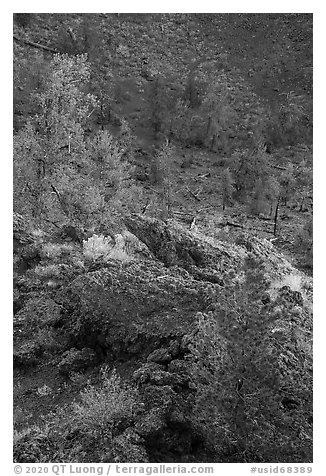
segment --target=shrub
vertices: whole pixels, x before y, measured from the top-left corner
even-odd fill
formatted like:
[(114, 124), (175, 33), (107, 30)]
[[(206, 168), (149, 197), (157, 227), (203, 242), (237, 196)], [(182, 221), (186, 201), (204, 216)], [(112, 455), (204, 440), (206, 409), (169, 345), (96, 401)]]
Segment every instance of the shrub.
[(115, 236), (115, 244), (110, 237), (106, 237), (102, 235), (97, 235), (95, 234), (87, 240), (83, 242), (83, 250), (84, 256), (90, 260), (94, 261), (101, 258), (105, 261), (112, 259), (118, 260), (123, 262), (127, 262), (131, 259), (125, 250), (125, 244), (123, 236), (119, 234)]
[(23, 308), (18, 312), (16, 316), (16, 320), (21, 322), (26, 328), (31, 329), (38, 329), (54, 325), (59, 322), (61, 313), (61, 309), (59, 305), (51, 299), (42, 296), (38, 298), (33, 298), (26, 302)]
[(95, 260), (101, 257), (107, 258), (112, 250), (113, 246), (112, 239), (109, 237), (105, 237), (102, 235), (95, 234), (87, 240), (83, 240), (83, 253), (85, 257), (91, 260)]
[(38, 276), (42, 278), (59, 277), (61, 271), (60, 267), (56, 264), (51, 264), (47, 265), (37, 265), (34, 269), (34, 273)]
[(70, 409), (70, 414), (68, 418), (72, 427), (79, 430), (84, 434), (95, 436), (98, 438), (111, 437), (119, 425), (127, 427), (131, 424), (136, 413), (137, 404), (137, 400), (135, 391), (123, 383), (115, 370), (109, 373), (109, 369), (105, 368), (102, 372), (102, 384), (100, 388), (90, 385), (85, 388), (81, 393), (81, 401), (78, 403), (74, 403)]
[(49, 426), (40, 427), (35, 425), (35, 426), (19, 431), (14, 431), (13, 440), (13, 461), (16, 463), (25, 463), (48, 462), (50, 461), (49, 454), (51, 453), (52, 445), (49, 436), (50, 430)]
[(54, 243), (45, 243), (42, 247), (40, 253), (42, 257), (53, 259), (61, 256), (62, 254), (69, 253), (73, 250), (73, 246), (70, 244), (62, 243), (64, 244)]
[[(39, 462), (64, 461), (77, 462), (104, 461), (106, 457), (119, 453), (119, 457), (125, 461), (131, 451), (136, 449), (124, 436), (126, 429), (134, 424), (138, 411), (139, 404), (136, 390), (123, 383), (114, 369), (111, 373), (107, 368), (102, 369), (101, 383), (98, 387), (88, 384), (81, 393), (79, 403), (75, 402), (61, 409), (55, 414), (50, 414), (43, 426), (35, 426), (19, 431), (14, 431), (14, 462)], [(38, 389), (40, 396), (50, 393), (49, 387), (44, 386)], [(136, 454), (134, 459), (144, 461), (144, 456)]]

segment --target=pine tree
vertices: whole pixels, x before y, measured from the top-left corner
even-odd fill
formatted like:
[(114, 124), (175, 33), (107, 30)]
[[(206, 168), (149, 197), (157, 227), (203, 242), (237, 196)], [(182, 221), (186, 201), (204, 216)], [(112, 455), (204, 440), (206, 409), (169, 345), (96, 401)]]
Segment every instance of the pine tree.
[(206, 144), (211, 150), (215, 150), (217, 143), (222, 149), (223, 153), (228, 154), (229, 150), (228, 136), (231, 123), (234, 118), (234, 111), (231, 105), (227, 85), (223, 83), (218, 82), (211, 84), (206, 94), (201, 107), (201, 111), (207, 124), (205, 140)]
[[(298, 361), (295, 370), (291, 366), (289, 376), (285, 374), (283, 352), (288, 346), (291, 350), (290, 355), (297, 353), (295, 333), (291, 337), (275, 332), (280, 316), (280, 311), (276, 303), (271, 302), (267, 293), (269, 284), (265, 277), (264, 265), (249, 255), (244, 268), (244, 276), (227, 284), (216, 299), (216, 310), (199, 318), (198, 331), (193, 349), (194, 373), (197, 384), (196, 403), (194, 413), (195, 424), (202, 427), (207, 436), (208, 444), (216, 453), (216, 457), (218, 462), (281, 461), (301, 461), (302, 454), (311, 459), (311, 440), (306, 446), (297, 432), (300, 426), (307, 435), (311, 434), (309, 420), (311, 416), (308, 401), (311, 396), (311, 383), (306, 373), (306, 360)], [(295, 389), (307, 406), (305, 412), (298, 408), (292, 415), (288, 415), (282, 405), (284, 387)], [(290, 315), (295, 310), (287, 309), (291, 321)]]
[(131, 205), (130, 196), (134, 194), (134, 187), (131, 180), (132, 167), (124, 156), (130, 158), (127, 150), (131, 144), (123, 137), (114, 140), (105, 130), (89, 139), (86, 133), (89, 117), (98, 105), (96, 98), (87, 92), (90, 76), (90, 68), (86, 55), (71, 57), (67, 55), (55, 55), (46, 78), (44, 91), (36, 95), (42, 112), (31, 118), (27, 126), (14, 137), (15, 203), (15, 207), (21, 211), (22, 207), (34, 215), (56, 221), (77, 221), (85, 226), (92, 225), (105, 216), (105, 210), (111, 207), (122, 210), (122, 202)]

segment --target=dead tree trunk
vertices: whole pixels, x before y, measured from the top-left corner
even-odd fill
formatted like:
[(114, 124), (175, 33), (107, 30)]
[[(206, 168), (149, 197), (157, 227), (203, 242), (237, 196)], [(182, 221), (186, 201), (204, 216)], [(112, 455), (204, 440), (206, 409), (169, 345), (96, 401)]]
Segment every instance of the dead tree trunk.
[(273, 233), (276, 238), (277, 227), (277, 224), (279, 208), (281, 197), (280, 195), (278, 198), (278, 199), (275, 211), (274, 222), (274, 229)]
[(20, 42), (32, 47), (40, 49), (51, 52), (52, 53), (58, 53), (58, 51), (56, 49), (50, 48), (46, 46), (23, 39), (20, 38), (15, 35), (13, 35), (13, 39), (18, 42)]

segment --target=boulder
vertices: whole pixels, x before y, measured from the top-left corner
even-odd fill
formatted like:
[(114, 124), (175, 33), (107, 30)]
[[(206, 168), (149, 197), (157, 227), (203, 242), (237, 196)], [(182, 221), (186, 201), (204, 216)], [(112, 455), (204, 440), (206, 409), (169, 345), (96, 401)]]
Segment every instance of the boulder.
[[(185, 372), (185, 367), (180, 366), (180, 372), (177, 365), (171, 366), (172, 362), (169, 366), (169, 371), (165, 370), (163, 366), (161, 365), (150, 362), (150, 363), (143, 364), (140, 368), (135, 371), (133, 375), (133, 380), (138, 386), (149, 385), (164, 386), (168, 386), (176, 390), (184, 389), (188, 388), (188, 384), (190, 380), (189, 373)], [(172, 370), (170, 372), (170, 367)]]
[(77, 277), (55, 298), (63, 307), (63, 323), (65, 331), (70, 335), (71, 346), (83, 346), (92, 348), (108, 357), (116, 358), (123, 355), (127, 358), (134, 355), (147, 357), (150, 353), (159, 348), (168, 348), (164, 358), (164, 349), (154, 355), (155, 361), (171, 360), (167, 354), (177, 355), (182, 336), (192, 331), (196, 324), (198, 312), (204, 310), (210, 305), (213, 285), (196, 280), (186, 271), (176, 267), (167, 269), (161, 262), (132, 261), (123, 265), (115, 261), (109, 261), (104, 268)]
[(63, 239), (81, 244), (86, 238), (86, 233), (85, 235), (84, 231), (77, 227), (72, 225), (64, 225), (61, 229), (60, 233), (60, 237)]
[(187, 270), (195, 279), (223, 285), (222, 275), (224, 271), (228, 270), (237, 266), (241, 261), (239, 254), (235, 253), (231, 246), (228, 246), (221, 242), (216, 241), (214, 245), (203, 238), (201, 239), (179, 225), (173, 222), (166, 223), (159, 220), (141, 215), (134, 214), (125, 218), (125, 223), (129, 231), (135, 235), (144, 242), (157, 259), (161, 261), (167, 267), (179, 266)]
[(26, 342), (22, 344), (18, 345), (14, 345), (13, 354), (13, 364), (14, 368), (21, 367), (26, 367), (35, 366), (38, 362), (44, 351), (43, 347), (40, 342), (35, 342)]
[(149, 463), (148, 456), (146, 450), (144, 446), (144, 439), (132, 428), (127, 428), (122, 434), (114, 438), (112, 442), (111, 449), (106, 456), (104, 462), (110, 462), (114, 461), (116, 463), (128, 463), (131, 461), (134, 463)]
[(22, 309), (15, 315), (14, 324), (17, 325), (19, 324), (22, 325), (30, 330), (36, 328), (51, 326), (55, 326), (59, 324), (61, 317), (61, 309), (59, 305), (54, 301), (50, 298), (47, 298), (42, 295), (30, 299), (27, 301)]
[(169, 362), (173, 359), (171, 355), (166, 348), (160, 348), (155, 350), (147, 357), (147, 361), (151, 362), (155, 362), (160, 364), (164, 364)]
[(301, 307), (303, 306), (303, 299), (302, 294), (298, 291), (294, 291), (288, 286), (283, 286), (279, 291), (279, 297), (283, 300), (292, 305), (297, 305)]
[(73, 348), (63, 353), (62, 358), (58, 366), (60, 373), (64, 375), (69, 375), (70, 372), (80, 372), (85, 371), (89, 367), (93, 366), (96, 362), (96, 354), (92, 349), (88, 348), (83, 348), (82, 350), (78, 350), (75, 348)]

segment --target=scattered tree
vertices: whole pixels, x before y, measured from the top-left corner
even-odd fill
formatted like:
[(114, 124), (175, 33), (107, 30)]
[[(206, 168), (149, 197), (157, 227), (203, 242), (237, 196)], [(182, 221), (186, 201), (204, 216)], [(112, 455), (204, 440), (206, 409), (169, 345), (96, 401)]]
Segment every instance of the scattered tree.
[(90, 69), (85, 55), (70, 57), (66, 55), (56, 55), (51, 63), (45, 90), (37, 96), (42, 112), (31, 119), (29, 124), (14, 137), (15, 203), (19, 210), (29, 208), (32, 215), (71, 221), (76, 220), (86, 225), (104, 217), (108, 207), (120, 212), (133, 201), (128, 199), (135, 191), (131, 180), (132, 168), (127, 159), (128, 154), (126, 150), (130, 145), (124, 133), (122, 142), (103, 131), (89, 139), (86, 134), (87, 124), (89, 117), (98, 105), (96, 98), (87, 92), (88, 83), (90, 78)]
[(225, 84), (218, 81), (209, 87), (202, 104), (202, 113), (204, 116), (206, 124), (205, 144), (213, 151), (218, 147), (224, 153), (228, 155), (230, 151), (228, 138), (230, 126), (234, 118), (234, 112), (230, 103), (230, 96), (226, 84)]

